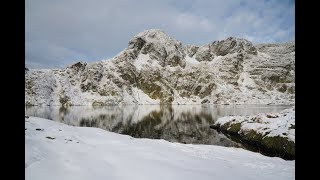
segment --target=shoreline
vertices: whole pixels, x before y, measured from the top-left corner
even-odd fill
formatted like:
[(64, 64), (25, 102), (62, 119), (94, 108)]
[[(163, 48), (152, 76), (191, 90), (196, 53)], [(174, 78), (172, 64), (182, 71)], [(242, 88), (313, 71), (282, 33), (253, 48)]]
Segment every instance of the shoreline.
[(280, 157), (287, 160), (295, 160), (295, 108), (291, 107), (278, 113), (261, 113), (257, 115), (245, 116), (228, 116), (220, 118), (212, 125), (211, 124), (210, 128), (215, 129), (222, 132), (222, 133), (230, 136), (230, 138), (246, 146), (250, 149), (261, 152), (263, 154), (270, 156), (275, 156)]

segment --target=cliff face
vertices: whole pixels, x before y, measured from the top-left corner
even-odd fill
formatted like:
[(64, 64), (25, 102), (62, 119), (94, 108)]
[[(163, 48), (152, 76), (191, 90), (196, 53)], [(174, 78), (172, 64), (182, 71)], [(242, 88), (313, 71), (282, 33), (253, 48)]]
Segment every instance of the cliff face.
[(294, 104), (295, 94), (295, 46), (294, 42), (282, 44), (262, 44), (254, 46), (248, 40), (232, 37), (220, 41), (216, 41), (200, 47), (193, 45), (183, 46), (181, 42), (169, 37), (161, 30), (151, 29), (140, 33), (130, 40), (127, 48), (111, 59), (93, 63), (78, 62), (64, 69), (40, 70), (31, 69), (25, 72), (25, 105), (99, 105), (122, 104), (201, 104), (205, 103), (214, 104)]

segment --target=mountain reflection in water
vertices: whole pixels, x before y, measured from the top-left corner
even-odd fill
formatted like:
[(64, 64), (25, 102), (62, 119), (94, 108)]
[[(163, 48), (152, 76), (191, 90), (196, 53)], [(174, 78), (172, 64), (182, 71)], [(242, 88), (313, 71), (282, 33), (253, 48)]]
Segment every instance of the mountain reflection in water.
[(49, 106), (26, 106), (25, 111), (27, 115), (49, 119), (75, 126), (96, 127), (117, 133), (129, 135), (138, 138), (163, 139), (173, 142), (177, 142), (191, 144), (207, 144), (225, 146), (242, 147), (242, 145), (230, 140), (221, 133), (209, 128), (219, 117), (230, 115), (250, 115), (268, 112), (278, 112), (291, 106), (246, 105), (160, 105), (123, 105), (121, 106), (73, 106), (69, 107)]

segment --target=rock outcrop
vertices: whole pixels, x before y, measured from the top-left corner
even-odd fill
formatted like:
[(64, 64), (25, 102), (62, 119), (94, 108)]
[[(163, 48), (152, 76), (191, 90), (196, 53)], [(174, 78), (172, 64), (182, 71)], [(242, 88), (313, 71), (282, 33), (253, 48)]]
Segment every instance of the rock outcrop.
[[(228, 54), (239, 53), (245, 53), (250, 54), (257, 55), (257, 49), (254, 47), (252, 43), (244, 39), (237, 38), (233, 37), (230, 37), (226, 39), (221, 41), (215, 41), (206, 45), (199, 47), (194, 54), (195, 54), (195, 58), (199, 61), (211, 61), (217, 56), (224, 56)], [(194, 52), (190, 50), (195, 50), (196, 48), (192, 46), (189, 51)], [(189, 57), (191, 54), (193, 53), (189, 53)]]
[(213, 125), (209, 126), (214, 129), (217, 129), (229, 135), (231, 135), (233, 140), (238, 140), (245, 144), (250, 145), (266, 155), (277, 156), (281, 157), (285, 159), (295, 159), (295, 107), (287, 109), (279, 113), (265, 113), (259, 114), (255, 116), (228, 116), (220, 118)]

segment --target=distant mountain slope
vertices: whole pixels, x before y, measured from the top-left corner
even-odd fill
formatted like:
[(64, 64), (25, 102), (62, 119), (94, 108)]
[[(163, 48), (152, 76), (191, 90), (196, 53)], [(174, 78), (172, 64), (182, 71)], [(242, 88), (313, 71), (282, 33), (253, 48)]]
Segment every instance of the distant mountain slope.
[(25, 72), (25, 105), (95, 105), (128, 104), (199, 104), (207, 103), (212, 104), (294, 104), (295, 98), (295, 42), (279, 44), (260, 44), (256, 46), (244, 39), (230, 37), (221, 41), (217, 41), (198, 47), (194, 45), (183, 46), (181, 42), (171, 38), (162, 31), (154, 28), (140, 33), (130, 40), (127, 48), (111, 59), (93, 63), (79, 62), (64, 69), (41, 70), (31, 69)]

